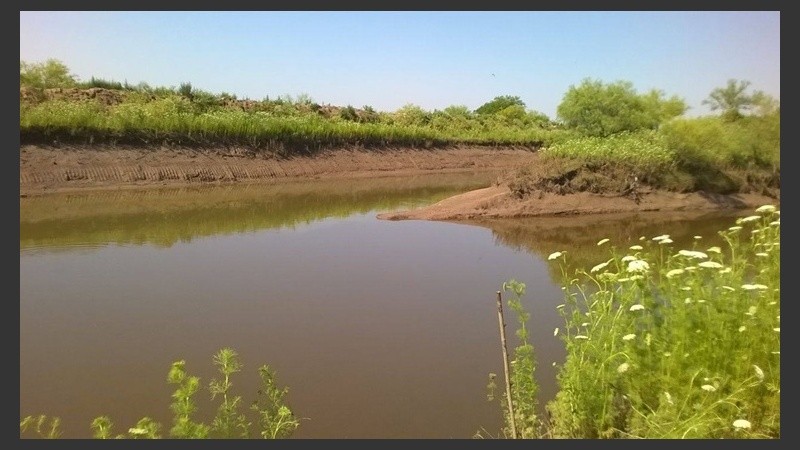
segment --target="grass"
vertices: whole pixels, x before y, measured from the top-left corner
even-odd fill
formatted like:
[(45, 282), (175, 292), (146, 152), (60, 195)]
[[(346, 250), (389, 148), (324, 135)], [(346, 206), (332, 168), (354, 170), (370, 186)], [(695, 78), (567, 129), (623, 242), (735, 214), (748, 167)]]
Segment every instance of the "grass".
[[(734, 225), (718, 232), (726, 245), (705, 247), (700, 235), (689, 248), (675, 249), (668, 233), (632, 242), (597, 241), (597, 248), (608, 253), (591, 267), (568, 270), (569, 249), (551, 253), (547, 261), (562, 268), (564, 303), (557, 307), (565, 322), (553, 332), (566, 346), (567, 356), (557, 375), (559, 391), (546, 407), (550, 417), (540, 421), (538, 437), (565, 438), (780, 438), (780, 211), (767, 204), (748, 216), (737, 219)], [(525, 375), (535, 382), (532, 369)], [(530, 399), (519, 398), (533, 407)]]

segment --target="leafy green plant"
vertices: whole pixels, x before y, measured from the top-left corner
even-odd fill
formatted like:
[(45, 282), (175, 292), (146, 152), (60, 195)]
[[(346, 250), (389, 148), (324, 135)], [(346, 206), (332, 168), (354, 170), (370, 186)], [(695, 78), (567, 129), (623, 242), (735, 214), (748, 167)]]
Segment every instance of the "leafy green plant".
[(212, 395), (212, 400), (218, 395), (223, 398), (212, 424), (212, 434), (222, 438), (248, 438), (249, 423), (244, 415), (238, 412), (241, 401), (241, 396), (231, 396), (230, 392), (232, 385), (231, 376), (241, 370), (241, 365), (238, 360), (238, 355), (233, 349), (223, 348), (214, 357), (214, 362), (222, 376), (222, 380), (212, 380), (209, 388)]
[[(169, 431), (169, 437), (179, 439), (232, 438), (248, 438), (251, 434), (250, 429), (254, 422), (248, 421), (245, 413), (240, 413), (241, 397), (231, 393), (232, 385), (231, 376), (241, 370), (242, 366), (238, 360), (238, 355), (232, 348), (223, 348), (214, 355), (213, 361), (222, 378), (212, 380), (209, 385), (212, 399), (219, 397), (221, 401), (211, 425), (195, 421), (191, 418), (198, 410), (194, 399), (201, 386), (199, 377), (191, 376), (186, 372), (184, 359), (172, 364), (167, 377), (168, 382), (177, 386), (172, 395), (173, 402), (169, 405), (173, 413), (173, 424)], [(278, 388), (275, 370), (263, 364), (258, 370), (261, 380), (261, 386), (251, 408), (257, 415), (258, 435), (265, 439), (277, 439), (288, 438), (299, 426), (299, 421), (286, 403), (287, 387)], [(91, 423), (92, 436), (97, 439), (161, 439), (161, 424), (149, 417), (143, 417), (125, 433), (115, 434), (113, 420), (107, 416), (98, 416)], [(45, 438), (57, 438), (61, 435), (59, 418), (45, 416), (25, 416), (20, 422), (20, 435), (31, 434)]]
[(288, 406), (284, 403), (284, 398), (288, 392), (288, 387), (279, 388), (276, 383), (276, 375), (274, 370), (268, 366), (264, 365), (258, 369), (261, 382), (261, 386), (258, 392), (257, 400), (252, 404), (251, 409), (257, 413), (262, 437), (266, 439), (274, 439), (285, 438), (292, 434), (299, 425), (299, 421)]
[(48, 422), (48, 416), (44, 415), (39, 415), (35, 416), (25, 416), (20, 422), (20, 435), (29, 431), (35, 433), (39, 438), (56, 439), (61, 435), (60, 426), (60, 418), (56, 417), (50, 417)]
[[(721, 233), (729, 248), (711, 247), (702, 250), (698, 239), (692, 249), (672, 250), (669, 234), (646, 239), (621, 251), (612, 246), (610, 257), (588, 270), (580, 269), (573, 274), (564, 273), (565, 303), (558, 308), (565, 322), (561, 335), (568, 355), (558, 374), (559, 392), (547, 407), (552, 416), (551, 435), (564, 438), (780, 438), (780, 214), (774, 206), (766, 205)], [(558, 251), (548, 259), (564, 263), (567, 253)], [(597, 245), (611, 245), (606, 238)]]

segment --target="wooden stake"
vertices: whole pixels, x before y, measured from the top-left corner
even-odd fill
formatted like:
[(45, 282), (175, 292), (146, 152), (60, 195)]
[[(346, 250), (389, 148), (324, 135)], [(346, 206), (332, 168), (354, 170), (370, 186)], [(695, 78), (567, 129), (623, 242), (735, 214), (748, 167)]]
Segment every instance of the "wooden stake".
[(510, 369), (509, 365), (505, 331), (505, 325), (503, 316), (502, 299), (501, 291), (497, 291), (497, 303), (499, 324), (501, 341), (505, 375), (506, 391), (510, 424), (513, 438), (516, 439), (518, 438), (515, 424), (511, 392)]

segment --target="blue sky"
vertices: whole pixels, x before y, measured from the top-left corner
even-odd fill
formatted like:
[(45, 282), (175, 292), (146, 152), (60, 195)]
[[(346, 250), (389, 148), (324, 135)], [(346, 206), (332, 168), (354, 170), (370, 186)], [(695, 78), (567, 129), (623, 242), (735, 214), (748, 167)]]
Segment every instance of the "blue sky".
[(51, 57), (63, 61), (80, 80), (96, 77), (135, 84), (143, 80), (152, 86), (177, 86), (184, 82), (213, 93), (227, 92), (257, 100), (270, 96), (307, 94), (320, 104), (367, 106), (390, 112), (410, 102), (428, 110), (463, 104), (473, 110), (498, 95), (517, 95), (531, 108), (556, 119), (556, 109), (569, 87), (589, 78), (605, 82), (630, 81), (639, 93), (655, 88), (684, 99), (690, 107), (689, 116), (710, 114), (702, 102), (714, 88), (724, 86), (729, 78), (751, 81), (751, 87), (780, 99), (780, 11), (715, 12), (689, 11), (501, 12), (337, 12), (283, 12), (279, 11), (215, 12), (68, 12), (20, 12), (20, 60), (39, 63)]

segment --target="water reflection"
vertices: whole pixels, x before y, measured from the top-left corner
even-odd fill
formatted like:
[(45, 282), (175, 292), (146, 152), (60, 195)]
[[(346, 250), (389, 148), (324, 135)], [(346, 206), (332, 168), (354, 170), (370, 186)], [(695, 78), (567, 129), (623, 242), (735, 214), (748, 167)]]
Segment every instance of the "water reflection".
[(190, 242), (197, 237), (248, 232), (276, 228), (292, 228), (331, 217), (343, 218), (358, 213), (408, 208), (437, 201), (460, 192), (487, 186), (495, 176), (493, 172), (477, 172), (429, 176), (300, 182), (284, 182), (279, 184), (186, 188), (160, 190), (97, 192), (84, 194), (52, 195), (20, 199), (20, 249), (45, 248), (52, 251), (62, 247), (81, 246), (93, 249), (107, 244), (130, 245), (151, 244), (167, 248), (178, 242)]
[[(528, 251), (545, 260), (552, 252), (565, 251), (568, 273), (578, 269), (588, 269), (607, 259), (612, 247), (618, 253), (630, 252), (629, 246), (654, 244), (651, 238), (668, 233), (674, 242), (670, 245), (673, 249), (706, 248), (722, 244), (723, 240), (718, 232), (734, 224), (736, 218), (744, 213), (740, 210), (717, 210), (713, 211), (664, 211), (584, 215), (586, 216), (521, 218), (511, 219), (488, 219), (469, 223), (491, 229), (497, 243), (503, 245)], [(554, 281), (560, 280), (556, 264), (550, 264)], [(596, 245), (599, 241), (606, 238), (610, 240), (601, 249)]]

